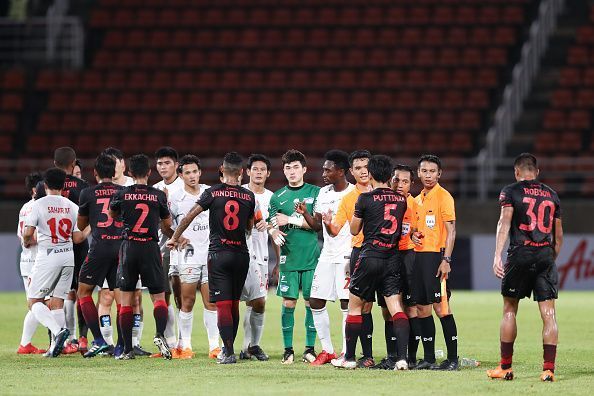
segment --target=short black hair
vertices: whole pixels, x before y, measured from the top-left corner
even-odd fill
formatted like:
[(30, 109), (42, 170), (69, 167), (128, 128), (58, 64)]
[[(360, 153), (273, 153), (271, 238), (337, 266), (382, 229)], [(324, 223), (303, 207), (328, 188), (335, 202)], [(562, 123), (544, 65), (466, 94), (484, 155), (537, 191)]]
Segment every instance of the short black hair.
[(55, 167), (46, 170), (44, 174), (43, 180), (49, 189), (56, 190), (63, 190), (66, 177), (66, 173), (62, 169)]
[(365, 159), (363, 158), (370, 159), (371, 157), (371, 153), (367, 150), (355, 150), (350, 154), (348, 158), (349, 166), (352, 167), (354, 160), (359, 159)]
[(519, 168), (525, 170), (535, 172), (538, 168), (538, 163), (536, 158), (533, 154), (529, 153), (522, 153), (516, 157), (514, 161), (514, 168)]
[(235, 174), (239, 174), (242, 168), (243, 159), (239, 153), (235, 152), (230, 152), (224, 155), (223, 162), (223, 167), (227, 172)]
[(179, 164), (177, 169), (177, 173), (179, 174), (183, 173), (183, 166), (185, 165), (192, 164), (196, 164), (199, 170), (201, 169), (201, 164), (200, 160), (197, 156), (190, 154), (186, 154), (179, 160)]
[(252, 154), (248, 157), (247, 164), (247, 168), (249, 169), (252, 167), (253, 163), (258, 161), (263, 162), (265, 163), (267, 167), (267, 171), (270, 171), (271, 167), (271, 163), (269, 158), (266, 156), (262, 154)]
[(57, 167), (64, 168), (70, 166), (76, 159), (76, 154), (73, 148), (69, 147), (59, 147), (54, 152), (54, 162)]
[(83, 167), (82, 162), (78, 159), (76, 159), (75, 162), (75, 166), (78, 166), (81, 170), (82, 172)]
[(145, 177), (149, 174), (150, 168), (150, 164), (148, 156), (144, 154), (138, 154), (130, 157), (129, 162), (130, 164), (129, 171), (133, 178), (140, 178)]
[(429, 162), (437, 164), (439, 170), (443, 169), (442, 168), (442, 163), (439, 157), (435, 155), (431, 154), (424, 154), (426, 155), (422, 155), (418, 161), (418, 165), (419, 165), (423, 162)]
[(341, 169), (346, 172), (350, 166), (348, 153), (344, 152), (345, 151), (339, 150), (334, 149), (327, 152), (324, 157), (326, 161), (332, 161), (337, 169)]
[(402, 164), (396, 164), (393, 169), (393, 174), (397, 171), (402, 171), (407, 172), (407, 170), (410, 174), (411, 182), (413, 181), (414, 177), (414, 172), (413, 170), (410, 166)]
[(393, 166), (392, 159), (385, 155), (373, 155), (369, 161), (368, 168), (371, 175), (373, 179), (381, 183), (387, 183), (391, 179), (392, 175)]
[(97, 157), (95, 161), (94, 168), (97, 174), (100, 179), (111, 178), (115, 177), (115, 172), (116, 162), (113, 156), (107, 154), (103, 152)]
[(282, 155), (281, 160), (283, 165), (291, 163), (296, 161), (300, 162), (303, 167), (307, 166), (306, 165), (306, 159), (305, 155), (301, 152), (297, 150), (293, 149), (289, 149), (287, 152)]
[(109, 148), (104, 149), (102, 153), (103, 154), (111, 156), (118, 159), (118, 160), (122, 160), (124, 159), (124, 155), (122, 151), (116, 148), (112, 147), (107, 147)]
[(39, 182), (43, 180), (43, 176), (38, 172), (32, 172), (25, 177), (25, 187), (28, 194), (32, 194), (32, 190), (36, 187)]
[(176, 161), (178, 160), (178, 154), (176, 150), (169, 146), (166, 146), (162, 147), (157, 150), (156, 151), (154, 155), (155, 159), (158, 159), (167, 157), (171, 158)]

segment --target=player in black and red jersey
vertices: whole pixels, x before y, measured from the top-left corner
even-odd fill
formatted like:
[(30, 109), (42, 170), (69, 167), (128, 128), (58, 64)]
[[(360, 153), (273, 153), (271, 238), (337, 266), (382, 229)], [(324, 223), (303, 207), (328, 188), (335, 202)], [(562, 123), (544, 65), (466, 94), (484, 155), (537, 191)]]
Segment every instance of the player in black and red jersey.
[(218, 317), (218, 328), (225, 347), (217, 363), (224, 364), (237, 363), (233, 345), (239, 324), (239, 301), (249, 267), (249, 255), (246, 240), (246, 232), (252, 232), (256, 200), (253, 192), (239, 185), (243, 171), (242, 160), (238, 153), (232, 152), (225, 155), (221, 169), (223, 176), (222, 182), (206, 190), (196, 204), (180, 223), (174, 234), (166, 244), (171, 248), (182, 247), (189, 241), (181, 235), (195, 217), (205, 210), (209, 210), (210, 241), (209, 245), (208, 264), (210, 301), (216, 304)]
[[(538, 303), (543, 325), (543, 339), (544, 361), (541, 381), (554, 381), (555, 360), (558, 337), (555, 308), (555, 301), (558, 296), (558, 275), (555, 260), (560, 251), (563, 240), (560, 201), (557, 194), (553, 189), (537, 180), (539, 172), (536, 159), (532, 154), (524, 153), (516, 158), (514, 164), (516, 183), (504, 187), (499, 198), (501, 213), (497, 228), (496, 246), (493, 267), (495, 275), (502, 279), (501, 292), (504, 302), (503, 317), (500, 328), (500, 341), (501, 359), (500, 366), (486, 373), (491, 378), (513, 379), (512, 362), (513, 346), (517, 333), (516, 316), (520, 299), (532, 295)], [(509, 234), (510, 240), (507, 262), (503, 266), (501, 254)]]
[[(99, 327), (99, 321), (97, 309), (91, 297), (95, 286), (102, 286), (105, 279), (112, 292), (116, 287), (116, 274), (118, 262), (118, 255), (122, 239), (122, 223), (113, 219), (109, 214), (109, 205), (111, 197), (123, 187), (113, 183), (112, 179), (115, 173), (116, 162), (112, 157), (102, 153), (95, 160), (94, 173), (98, 183), (96, 186), (85, 189), (81, 192), (78, 216), (78, 225), (84, 229), (87, 225), (91, 226), (92, 240), (88, 255), (83, 264), (79, 274), (78, 303), (86, 322), (94, 337), (94, 344), (83, 357), (93, 357), (100, 353), (108, 350), (110, 346), (104, 339)], [(120, 301), (117, 295), (116, 302)]]
[(409, 325), (407, 317), (403, 311), (402, 297), (404, 270), (400, 268), (400, 262), (397, 258), (398, 245), (402, 230), (402, 223), (407, 207), (406, 197), (395, 192), (389, 187), (393, 166), (391, 159), (383, 155), (376, 155), (371, 157), (368, 164), (373, 190), (360, 195), (355, 206), (355, 212), (350, 224), (351, 234), (356, 235), (363, 229), (364, 240), (360, 254), (351, 277), (349, 301), (349, 311), (346, 321), (345, 333), (347, 344), (347, 348), (344, 358), (333, 359), (332, 364), (337, 367), (353, 369), (357, 366), (355, 359), (356, 344), (361, 332), (362, 324), (362, 308), (365, 303), (375, 301), (376, 291), (384, 297), (387, 309), (392, 317), (397, 346), (396, 369), (404, 370), (408, 368), (407, 361), (407, 347), (409, 335)]
[(153, 341), (165, 359), (171, 359), (171, 353), (168, 347), (163, 334), (167, 323), (167, 307), (164, 294), (163, 269), (161, 261), (158, 232), (161, 222), (164, 229), (170, 229), (172, 222), (165, 193), (147, 185), (150, 174), (150, 166), (148, 157), (144, 153), (130, 157), (130, 172), (136, 183), (119, 191), (113, 195), (110, 204), (110, 216), (115, 219), (121, 217), (123, 224), (123, 241), (120, 249), (119, 264), (117, 275), (117, 285), (121, 292), (121, 305), (119, 323), (123, 335), (124, 347), (124, 353), (118, 357), (123, 360), (133, 359), (134, 355), (132, 339), (133, 319), (133, 310), (132, 305), (137, 282), (141, 276), (143, 285), (147, 287), (154, 305), (154, 314), (156, 325), (156, 334)]

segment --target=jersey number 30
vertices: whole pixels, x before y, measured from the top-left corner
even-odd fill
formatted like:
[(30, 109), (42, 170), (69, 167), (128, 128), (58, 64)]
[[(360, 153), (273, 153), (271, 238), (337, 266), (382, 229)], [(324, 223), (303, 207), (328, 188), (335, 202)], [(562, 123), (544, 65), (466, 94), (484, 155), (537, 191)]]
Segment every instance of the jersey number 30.
[[(539, 231), (545, 234), (549, 234), (552, 229), (555, 206), (553, 202), (547, 200), (543, 201), (539, 204), (537, 213), (534, 212), (536, 201), (534, 198), (524, 197), (522, 202), (529, 204), (526, 213), (530, 220), (530, 224), (520, 224), (519, 228), (524, 231), (534, 231), (538, 227)], [(549, 216), (545, 219), (545, 212), (548, 207), (549, 209)], [(548, 225), (545, 225), (545, 220), (548, 221)]]

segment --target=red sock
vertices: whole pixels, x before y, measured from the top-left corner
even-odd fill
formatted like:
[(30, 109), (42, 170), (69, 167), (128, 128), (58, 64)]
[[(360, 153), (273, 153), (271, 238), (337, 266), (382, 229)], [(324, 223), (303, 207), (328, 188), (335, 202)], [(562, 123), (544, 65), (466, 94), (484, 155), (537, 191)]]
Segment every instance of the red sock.
[(124, 348), (124, 353), (127, 353), (133, 350), (132, 340), (133, 318), (133, 310), (131, 306), (122, 306), (120, 309), (120, 316), (119, 320), (121, 329), (123, 334)]
[(167, 324), (168, 314), (168, 308), (166, 302), (163, 300), (158, 300), (154, 302), (154, 308), (153, 312), (155, 320), (156, 326), (156, 334), (162, 335), (165, 330)]
[(557, 347), (556, 345), (543, 344), (543, 356), (544, 362), (543, 367), (543, 371), (548, 370), (554, 372), (555, 366), (556, 351)]
[(507, 369), (511, 368), (512, 364), (513, 348), (514, 342), (505, 342), (501, 341), (500, 344), (501, 358), (501, 362), (500, 362), (502, 369)]
[(101, 342), (103, 338), (99, 328), (98, 312), (96, 307), (91, 296), (86, 296), (78, 299), (78, 305), (88, 327), (91, 331), (96, 341)]
[(221, 337), (226, 350), (226, 354), (230, 355), (234, 353), (233, 343), (234, 345), (234, 331), (233, 304), (233, 300), (225, 300), (216, 302), (217, 312), (217, 319), (219, 331)]

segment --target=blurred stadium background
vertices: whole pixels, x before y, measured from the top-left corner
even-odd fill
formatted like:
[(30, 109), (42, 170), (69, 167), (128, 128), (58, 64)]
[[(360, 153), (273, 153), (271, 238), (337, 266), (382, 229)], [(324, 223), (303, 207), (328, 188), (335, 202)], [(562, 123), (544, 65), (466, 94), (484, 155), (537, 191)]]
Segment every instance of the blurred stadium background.
[(259, 151), (275, 158), (270, 189), (280, 187), (284, 181), (278, 158), (287, 148), (297, 148), (309, 156), (308, 182), (321, 184), (321, 156), (330, 148), (349, 150), (363, 148), (391, 155), (399, 162), (414, 165), (420, 153), (436, 153), (444, 159), (443, 184), (457, 199), (458, 229), (452, 287), (466, 289), (492, 289), (498, 286), (491, 273), (494, 232), (499, 212), (497, 198), (500, 187), (513, 181), (510, 157), (527, 150), (539, 156), (542, 180), (557, 190), (562, 198), (566, 233), (570, 234), (559, 261), (564, 289), (594, 289), (594, 230), (592, 223), (594, 188), (594, 137), (591, 130), (594, 105), (594, 2), (587, 0), (182, 0), (4, 0), (0, 4), (0, 244), (3, 254), (0, 290), (19, 290), (16, 229), (18, 210), (26, 199), (23, 180), (28, 172), (49, 168), (55, 147), (72, 146), (82, 160), (84, 178), (92, 180), (92, 159), (106, 146), (120, 147), (127, 156), (140, 152), (151, 154), (161, 145), (171, 145), (181, 153), (196, 153), (205, 163), (204, 181), (211, 184), (217, 180), (216, 168), (223, 153), (233, 149), (244, 155)]

